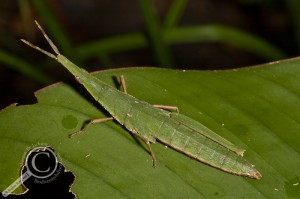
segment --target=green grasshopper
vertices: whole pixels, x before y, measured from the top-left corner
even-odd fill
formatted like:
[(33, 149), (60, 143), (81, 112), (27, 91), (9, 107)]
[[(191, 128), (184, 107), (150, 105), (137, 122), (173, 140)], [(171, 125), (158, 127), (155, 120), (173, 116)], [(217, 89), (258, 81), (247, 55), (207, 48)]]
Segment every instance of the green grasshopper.
[(75, 65), (59, 52), (57, 48), (47, 35), (40, 25), (36, 22), (37, 26), (55, 53), (55, 55), (38, 47), (25, 40), (21, 39), (24, 43), (54, 59), (63, 65), (89, 93), (95, 100), (107, 110), (112, 117), (91, 120), (88, 124), (84, 125), (82, 129), (75, 133), (71, 134), (71, 137), (77, 134), (84, 132), (86, 128), (90, 125), (111, 120), (115, 120), (120, 124), (125, 126), (133, 135), (138, 137), (148, 145), (153, 161), (153, 166), (156, 166), (156, 158), (151, 147), (151, 143), (155, 143), (157, 140), (166, 145), (188, 156), (206, 164), (232, 174), (250, 177), (250, 178), (259, 179), (263, 176), (255, 168), (242, 157), (245, 150), (241, 149), (212, 131), (200, 123), (190, 118), (179, 113), (178, 108), (171, 106), (151, 105), (126, 93), (125, 77), (121, 76), (121, 81), (124, 92), (118, 90), (95, 77), (83, 69)]

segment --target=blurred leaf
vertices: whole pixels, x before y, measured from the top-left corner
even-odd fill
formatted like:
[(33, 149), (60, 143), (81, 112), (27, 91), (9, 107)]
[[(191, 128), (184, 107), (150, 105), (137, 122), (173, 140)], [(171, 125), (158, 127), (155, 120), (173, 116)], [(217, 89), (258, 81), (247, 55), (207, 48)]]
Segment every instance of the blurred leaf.
[(267, 60), (272, 60), (281, 59), (287, 56), (284, 52), (275, 46), (264, 39), (254, 35), (248, 32), (237, 29), (229, 26), (220, 25), (214, 24), (216, 25), (191, 26), (182, 27), (178, 28), (174, 28), (166, 29), (163, 34), (165, 42), (168, 44), (190, 43), (201, 42), (218, 42), (231, 45), (252, 53)]
[(174, 0), (171, 5), (167, 14), (165, 18), (164, 24), (165, 28), (169, 28), (173, 27), (177, 25), (185, 9), (188, 2), (188, 0)]
[[(232, 27), (220, 25), (205, 25), (201, 26), (191, 26), (168, 28), (162, 30), (162, 36), (165, 43), (169, 46), (179, 44), (206, 42), (217, 42), (231, 45), (247, 52), (250, 52), (259, 57), (269, 60), (274, 60), (281, 59), (287, 56), (284, 52), (272, 44), (261, 38), (252, 34)], [(103, 53), (109, 54), (145, 48), (150, 45), (146, 37), (141, 33), (131, 33), (107, 38), (79, 45), (77, 48), (78, 54), (84, 59), (96, 56)]]
[(109, 54), (112, 53), (116, 53), (124, 51), (126, 52), (127, 51), (144, 48), (148, 46), (147, 40), (142, 33), (132, 33), (130, 34), (125, 34), (121, 35), (93, 41), (88, 43), (82, 44), (77, 47), (78, 54), (84, 59), (99, 55), (100, 54), (105, 53)]
[(148, 33), (156, 58), (160, 66), (170, 68), (174, 67), (174, 61), (170, 50), (163, 39), (162, 34), (162, 25), (160, 24), (158, 15), (157, 15), (152, 1), (148, 0), (139, 0), (139, 2), (140, 6)]
[(12, 54), (10, 54), (2, 50), (0, 50), (0, 63), (2, 63), (9, 68), (11, 68), (15, 70), (28, 76), (37, 82), (44, 84), (48, 84), (52, 81), (50, 77), (40, 71), (30, 63)]
[(38, 143), (45, 143), (51, 145), (61, 157), (65, 167), (77, 176), (72, 191), (80, 198), (191, 198), (295, 198), (299, 196), (300, 166), (300, 124), (300, 66), (300, 58), (263, 65), (263, 66), (224, 71), (185, 71), (150, 68), (138, 68), (111, 70), (94, 74), (114, 86), (113, 76), (125, 75), (129, 93), (152, 104), (177, 105), (182, 113), (197, 120), (232, 142), (246, 149), (245, 158), (256, 166), (263, 176), (261, 180), (255, 180), (229, 174), (198, 162), (158, 143), (152, 145), (158, 159), (157, 169), (152, 167), (151, 158), (144, 144), (135, 140), (131, 134), (114, 121), (91, 126), (84, 135), (69, 139), (67, 135), (78, 130), (87, 119), (106, 117), (103, 112), (97, 108), (96, 103), (77, 83), (73, 86), (63, 83), (53, 85), (37, 92), (38, 103), (32, 105), (12, 106), (0, 112), (0, 177), (0, 190), (3, 190), (18, 177), (21, 163), (26, 152), (26, 148)]

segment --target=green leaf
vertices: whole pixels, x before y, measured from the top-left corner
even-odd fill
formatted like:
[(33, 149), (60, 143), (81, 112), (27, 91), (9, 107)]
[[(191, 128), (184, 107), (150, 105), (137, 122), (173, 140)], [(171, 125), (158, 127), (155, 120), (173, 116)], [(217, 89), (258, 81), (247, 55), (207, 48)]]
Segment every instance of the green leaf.
[(178, 106), (181, 113), (199, 121), (233, 143), (246, 149), (245, 158), (257, 167), (263, 176), (261, 180), (255, 180), (226, 173), (196, 161), (159, 143), (151, 145), (158, 159), (157, 169), (152, 167), (151, 157), (145, 145), (131, 136), (129, 132), (113, 121), (92, 126), (84, 134), (71, 139), (67, 135), (80, 129), (85, 121), (95, 118), (106, 117), (106, 114), (79, 84), (58, 83), (37, 92), (38, 103), (33, 105), (11, 106), (0, 113), (0, 177), (0, 190), (3, 190), (18, 177), (21, 163), (28, 148), (39, 143), (50, 144), (60, 156), (65, 167), (77, 176), (72, 191), (80, 198), (123, 198), (127, 197), (134, 198), (294, 198), (300, 195), (300, 139), (299, 135), (300, 129), (300, 58), (254, 67), (224, 71), (186, 71), (151, 68), (136, 68), (112, 70), (95, 73), (96, 76), (113, 85), (115, 84), (113, 76), (125, 75), (128, 93), (150, 103)]

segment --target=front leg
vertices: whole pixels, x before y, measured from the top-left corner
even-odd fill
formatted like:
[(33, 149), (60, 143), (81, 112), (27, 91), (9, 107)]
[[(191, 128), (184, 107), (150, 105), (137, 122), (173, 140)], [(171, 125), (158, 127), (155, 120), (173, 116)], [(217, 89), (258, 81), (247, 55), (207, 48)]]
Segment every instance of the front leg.
[[(69, 135), (70, 138), (74, 138), (73, 137), (84, 133), (87, 128), (92, 125), (98, 123), (100, 123), (113, 120), (115, 118), (111, 117), (107, 117), (109, 118), (100, 118), (91, 120), (87, 123), (78, 131)], [(125, 80), (123, 75), (121, 75), (120, 78), (121, 85), (123, 89), (123, 92), (127, 94), (127, 90)]]
[(154, 107), (167, 110), (172, 111), (177, 111), (175, 112), (179, 113), (179, 108), (175, 106), (161, 105), (153, 105)]
[(113, 120), (115, 118), (111, 117), (107, 117), (109, 118), (103, 118), (95, 119), (91, 120), (87, 123), (78, 131), (69, 135), (70, 138), (74, 138), (73, 137), (84, 133), (88, 126), (89, 127), (91, 125), (98, 123), (100, 123)]

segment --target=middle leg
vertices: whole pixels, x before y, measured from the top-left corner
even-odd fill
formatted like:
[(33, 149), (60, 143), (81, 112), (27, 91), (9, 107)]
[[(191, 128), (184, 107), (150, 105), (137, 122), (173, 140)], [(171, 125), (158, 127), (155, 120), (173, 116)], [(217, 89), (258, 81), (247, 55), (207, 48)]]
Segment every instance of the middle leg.
[(172, 111), (177, 111), (175, 112), (179, 113), (179, 108), (175, 106), (161, 105), (152, 105), (157, 108), (164, 109)]
[(86, 124), (78, 131), (69, 135), (70, 138), (72, 138), (77, 135), (83, 134), (87, 128), (88, 127), (91, 125), (98, 123), (100, 123), (113, 120), (115, 118), (111, 117), (107, 117), (109, 118), (102, 118), (94, 119), (90, 121)]

